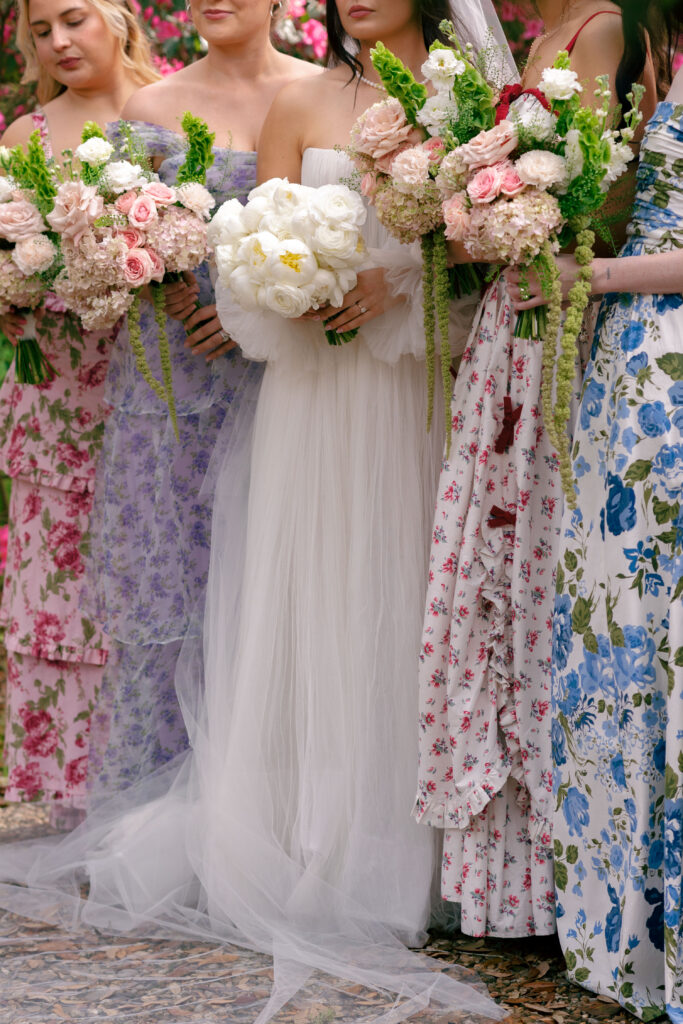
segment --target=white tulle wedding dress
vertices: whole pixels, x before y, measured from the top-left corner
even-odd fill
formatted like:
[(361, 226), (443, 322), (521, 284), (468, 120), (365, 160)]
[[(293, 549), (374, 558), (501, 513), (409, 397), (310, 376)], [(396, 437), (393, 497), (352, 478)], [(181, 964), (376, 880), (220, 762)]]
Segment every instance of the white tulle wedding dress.
[[(228, 941), (275, 957), (275, 984), (258, 1020), (266, 1020), (305, 986), (314, 969), (385, 993), (382, 1010), (351, 1012), (344, 1020), (399, 1021), (430, 1005), (436, 1016), (456, 1010), (498, 1019), (503, 1013), (466, 978), (406, 949), (423, 944), (432, 909), (438, 833), (411, 820), (417, 757), (417, 665), (434, 499), (443, 441), (438, 425), (426, 433), (426, 387), (419, 262), (409, 248), (390, 242), (370, 210), (364, 234), (373, 259), (390, 267), (390, 279), (409, 295), (405, 304), (374, 320), (348, 345), (330, 347), (319, 323), (293, 323), (269, 314), (241, 314), (219, 297), (222, 319), (249, 357), (268, 361), (256, 410), (234, 401), (229, 446), (218, 469), (203, 654), (187, 649), (178, 685), (194, 748), (187, 758), (137, 792), (137, 806), (100, 807), (80, 830), (56, 845), (0, 848), (0, 881), (29, 884), (0, 886), (0, 906), (41, 917), (47, 901), (54, 919), (112, 930), (157, 928)], [(308, 149), (301, 178), (309, 186), (338, 180), (350, 172), (346, 156), (331, 150)], [(454, 310), (452, 341), (463, 350), (473, 304)], [(87, 901), (80, 900), (77, 885), (86, 875), (91, 884)]]

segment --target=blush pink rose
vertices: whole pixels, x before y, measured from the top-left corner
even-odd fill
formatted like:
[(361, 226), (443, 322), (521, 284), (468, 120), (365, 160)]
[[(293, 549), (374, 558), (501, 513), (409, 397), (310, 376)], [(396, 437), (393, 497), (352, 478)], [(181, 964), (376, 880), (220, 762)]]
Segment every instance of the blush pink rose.
[(144, 244), (144, 234), (135, 228), (131, 227), (118, 229), (116, 233), (117, 237), (122, 238), (129, 250), (140, 247)]
[(123, 273), (126, 284), (133, 288), (143, 287), (151, 281), (154, 269), (154, 265), (148, 252), (144, 248), (130, 249), (125, 258)]
[(512, 197), (520, 193), (526, 187), (526, 183), (522, 181), (514, 165), (509, 160), (500, 165), (501, 179), (501, 185), (500, 190), (502, 194), (508, 197)]
[(133, 204), (138, 197), (138, 193), (134, 191), (128, 191), (118, 197), (115, 203), (115, 208), (124, 215), (127, 216)]
[(488, 204), (500, 196), (503, 177), (501, 171), (500, 165), (495, 165), (491, 167), (485, 167), (477, 172), (467, 185), (467, 192), (473, 204)]
[(501, 162), (514, 150), (518, 143), (518, 139), (515, 125), (511, 122), (504, 120), (492, 128), (482, 132), (467, 144), (460, 147), (459, 154), (470, 170), (474, 170)]
[(176, 200), (176, 191), (162, 182), (150, 182), (142, 186), (142, 192), (152, 198), (157, 205), (165, 206), (173, 204)]
[(395, 150), (403, 143), (409, 141), (414, 131), (413, 127), (408, 123), (402, 106), (396, 98), (390, 98), (368, 108), (357, 121), (352, 137), (355, 148), (376, 160)]
[(466, 196), (462, 193), (457, 193), (442, 204), (443, 217), (446, 228), (445, 235), (448, 240), (457, 241), (462, 241), (467, 233), (470, 220), (469, 207)]
[(143, 194), (136, 197), (128, 212), (128, 218), (130, 223), (133, 227), (145, 229), (149, 227), (158, 217), (157, 208), (153, 199), (149, 196)]
[(9, 202), (0, 204), (0, 237), (15, 243), (20, 242), (44, 231), (46, 227), (38, 210), (33, 204), (21, 198), (19, 193), (14, 193), (16, 198)]
[(363, 196), (369, 199), (373, 198), (377, 191), (377, 175), (371, 172), (367, 172), (362, 178), (360, 182), (360, 191)]
[(63, 182), (59, 187), (52, 212), (47, 216), (47, 220), (54, 231), (77, 244), (88, 229), (103, 213), (104, 205), (102, 197), (98, 195), (95, 187), (84, 185), (81, 180)]

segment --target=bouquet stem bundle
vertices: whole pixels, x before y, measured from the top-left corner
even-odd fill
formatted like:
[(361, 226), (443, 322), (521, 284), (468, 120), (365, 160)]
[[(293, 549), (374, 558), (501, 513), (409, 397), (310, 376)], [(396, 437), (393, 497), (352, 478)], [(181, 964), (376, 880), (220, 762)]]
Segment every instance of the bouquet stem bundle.
[(17, 383), (34, 385), (54, 380), (59, 373), (43, 353), (37, 340), (34, 313), (22, 311), (26, 319), (26, 325), (23, 336), (17, 341), (14, 358), (15, 368), (15, 378)]

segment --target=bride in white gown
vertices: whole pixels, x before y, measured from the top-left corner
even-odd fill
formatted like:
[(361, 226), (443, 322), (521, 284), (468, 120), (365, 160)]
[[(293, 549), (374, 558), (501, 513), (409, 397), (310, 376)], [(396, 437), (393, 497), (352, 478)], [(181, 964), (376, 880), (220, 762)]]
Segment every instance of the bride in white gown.
[[(426, 380), (419, 256), (390, 241), (370, 210), (364, 234), (377, 268), (363, 272), (334, 323), (361, 331), (350, 344), (329, 347), (319, 321), (294, 322), (236, 311), (225, 295), (217, 304), (225, 326), (249, 357), (268, 361), (254, 417), (235, 400), (229, 448), (218, 471), (202, 658), (189, 648), (182, 662), (178, 687), (193, 746), (188, 758), (131, 795), (139, 806), (101, 808), (59, 846), (0, 849), (0, 880), (30, 886), (0, 885), (0, 906), (42, 918), (48, 902), (52, 919), (116, 930), (153, 926), (237, 943), (275, 957), (275, 984), (259, 1020), (266, 1021), (304, 985), (314, 969), (386, 992), (385, 1008), (364, 1019), (394, 1023), (427, 1006), (500, 1019), (502, 1011), (455, 971), (440, 973), (430, 960), (405, 949), (423, 944), (433, 907), (438, 835), (411, 819), (417, 752), (416, 673), (435, 492), (443, 443), (438, 413), (430, 435), (426, 431)], [(259, 155), (260, 179), (287, 176), (312, 187), (345, 178), (353, 168), (340, 151), (359, 112), (380, 98), (368, 50), (379, 37), (418, 73), (441, 17), (457, 14), (459, 4), (405, 0), (339, 1), (327, 4), (332, 43), (344, 61), (344, 33), (359, 39), (363, 76), (341, 63), (313, 81), (284, 88), (267, 119)], [(472, 0), (461, 0), (466, 37), (481, 45), (496, 16)], [(453, 354), (463, 350), (474, 311), (473, 301), (453, 305)], [(91, 884), (87, 902), (78, 899), (77, 884), (84, 870)]]

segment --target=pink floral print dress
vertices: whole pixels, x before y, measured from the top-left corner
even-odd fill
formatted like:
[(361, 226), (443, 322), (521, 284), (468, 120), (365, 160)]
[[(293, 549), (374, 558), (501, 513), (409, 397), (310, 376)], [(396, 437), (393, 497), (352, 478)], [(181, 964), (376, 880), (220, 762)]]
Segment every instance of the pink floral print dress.
[(540, 414), (541, 344), (514, 336), (514, 318), (502, 281), (490, 287), (459, 369), (452, 400), (452, 446), (449, 460), (444, 462), (437, 497), (420, 665), (420, 764), (416, 818), (443, 831), (442, 897), (461, 905), (462, 930), (470, 935), (517, 936), (554, 932), (554, 894), (550, 820), (552, 816), (550, 728), (551, 622), (562, 497), (558, 460), (547, 439)]
[(103, 390), (112, 336), (82, 332), (73, 317), (52, 308), (43, 309), (37, 319), (40, 346), (59, 373), (51, 382), (33, 386), (17, 384), (12, 366), (0, 390), (0, 468), (12, 478), (7, 567), (0, 611), (8, 658), (7, 720), (4, 759), (10, 775), (6, 797), (10, 801), (60, 801), (66, 806), (85, 807), (90, 717), (107, 655), (107, 642), (100, 627), (79, 609), (97, 456), (100, 450), (105, 414)]

